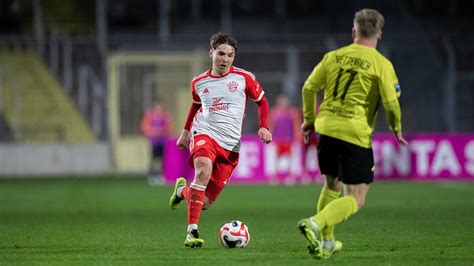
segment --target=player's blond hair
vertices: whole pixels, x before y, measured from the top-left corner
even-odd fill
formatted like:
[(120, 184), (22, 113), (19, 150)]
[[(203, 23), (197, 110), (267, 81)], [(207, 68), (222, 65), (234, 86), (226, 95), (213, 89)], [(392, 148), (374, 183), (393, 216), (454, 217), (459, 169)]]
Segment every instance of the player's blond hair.
[(362, 38), (372, 38), (376, 36), (376, 34), (380, 32), (384, 24), (384, 18), (377, 10), (371, 9), (363, 9), (357, 12), (356, 12), (353, 23), (356, 30), (358, 36)]

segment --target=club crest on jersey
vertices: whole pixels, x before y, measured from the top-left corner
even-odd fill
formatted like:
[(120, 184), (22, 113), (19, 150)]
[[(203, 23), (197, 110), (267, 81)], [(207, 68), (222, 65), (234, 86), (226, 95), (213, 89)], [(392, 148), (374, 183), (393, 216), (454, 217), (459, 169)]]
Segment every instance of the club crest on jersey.
[(232, 81), (227, 84), (227, 85), (229, 89), (231, 92), (235, 92), (237, 89), (239, 84), (235, 81)]
[(200, 140), (196, 143), (198, 145), (196, 146), (201, 146), (205, 144), (206, 142), (206, 141), (202, 139)]

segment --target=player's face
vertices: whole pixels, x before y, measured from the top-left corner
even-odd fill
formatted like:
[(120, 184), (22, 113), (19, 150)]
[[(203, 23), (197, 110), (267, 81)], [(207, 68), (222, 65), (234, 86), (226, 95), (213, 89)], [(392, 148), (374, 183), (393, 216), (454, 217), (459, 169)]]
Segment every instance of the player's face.
[(222, 44), (213, 49), (210, 51), (210, 55), (212, 59), (212, 68), (214, 73), (219, 75), (223, 75), (229, 72), (230, 67), (233, 63), (235, 56), (235, 49), (231, 46), (227, 44)]

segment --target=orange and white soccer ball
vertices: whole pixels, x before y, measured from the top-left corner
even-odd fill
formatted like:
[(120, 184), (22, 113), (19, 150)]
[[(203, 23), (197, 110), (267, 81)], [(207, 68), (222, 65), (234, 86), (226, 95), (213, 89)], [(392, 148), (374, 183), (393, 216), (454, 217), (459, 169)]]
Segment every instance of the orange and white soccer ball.
[(250, 237), (247, 225), (242, 222), (237, 220), (233, 220), (223, 225), (220, 230), (219, 235), (220, 241), (222, 245), (226, 248), (243, 248), (249, 243)]

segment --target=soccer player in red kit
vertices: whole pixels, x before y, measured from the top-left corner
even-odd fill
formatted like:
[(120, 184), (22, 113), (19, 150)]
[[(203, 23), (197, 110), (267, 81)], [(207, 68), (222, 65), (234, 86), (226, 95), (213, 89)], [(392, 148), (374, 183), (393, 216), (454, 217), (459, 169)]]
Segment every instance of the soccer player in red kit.
[(188, 205), (188, 225), (186, 238), (184, 243), (187, 248), (201, 247), (205, 241), (199, 237), (198, 224), (201, 212), (211, 206), (227, 183), (238, 163), (241, 140), (241, 133), (247, 98), (253, 100), (258, 106), (259, 125), (258, 134), (264, 144), (271, 142), (272, 136), (268, 128), (268, 120), (269, 106), (261, 87), (253, 74), (245, 70), (232, 66), (238, 48), (236, 40), (228, 34), (219, 32), (213, 35), (210, 40), (211, 48), (209, 54), (212, 61), (212, 68), (193, 79), (191, 83), (192, 95), (192, 102), (184, 128), (177, 142), (178, 148), (190, 147), (191, 155), (189, 161), (195, 171), (194, 179), (188, 187), (184, 178), (178, 178), (172, 195), (169, 202), (171, 209), (176, 209), (181, 201), (185, 199)]

